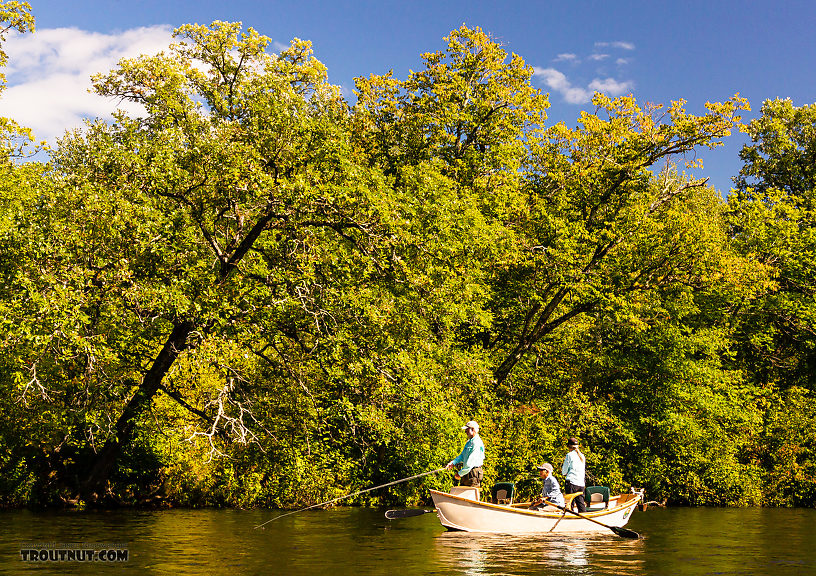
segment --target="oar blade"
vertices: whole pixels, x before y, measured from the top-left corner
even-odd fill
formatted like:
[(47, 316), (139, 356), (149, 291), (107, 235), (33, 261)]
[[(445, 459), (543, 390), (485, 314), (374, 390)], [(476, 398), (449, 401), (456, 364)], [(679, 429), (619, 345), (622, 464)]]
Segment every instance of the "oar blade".
[(385, 512), (385, 517), (390, 520), (410, 517), (422, 515), (426, 513), (434, 512), (434, 510), (416, 509), (402, 509), (400, 510), (389, 510)]
[(609, 528), (617, 535), (625, 538), (636, 539), (640, 539), (640, 535), (636, 532), (622, 527), (616, 527), (610, 526)]

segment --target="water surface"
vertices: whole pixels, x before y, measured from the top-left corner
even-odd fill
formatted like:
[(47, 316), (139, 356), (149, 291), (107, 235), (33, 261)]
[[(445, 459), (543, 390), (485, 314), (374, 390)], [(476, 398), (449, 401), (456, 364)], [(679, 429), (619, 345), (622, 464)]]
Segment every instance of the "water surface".
[[(262, 530), (254, 527), (280, 514), (275, 511), (194, 510), (31, 513), (27, 511), (0, 512), (0, 571), (7, 574), (171, 574), (183, 576), (222, 574), (237, 576), (246, 574), (359, 576), (370, 575), (642, 575), (816, 575), (816, 509), (655, 509), (635, 513), (627, 527), (642, 534), (642, 540), (621, 539), (611, 532), (587, 536), (546, 535), (530, 536), (486, 535), (446, 532), (433, 514), (388, 521), (381, 510), (343, 508), (300, 512), (268, 523)], [(126, 543), (128, 562), (63, 562), (33, 563), (21, 561), (20, 546), (28, 543)]]

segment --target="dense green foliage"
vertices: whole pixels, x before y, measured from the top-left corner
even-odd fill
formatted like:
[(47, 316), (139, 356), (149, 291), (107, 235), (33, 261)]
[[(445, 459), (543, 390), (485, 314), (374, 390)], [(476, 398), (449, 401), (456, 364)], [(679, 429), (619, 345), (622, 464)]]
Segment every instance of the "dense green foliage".
[[(725, 201), (703, 180), (689, 178), (670, 160), (723, 142), (748, 104), (737, 97), (694, 115), (678, 101), (665, 108), (596, 94), (594, 113), (582, 112), (575, 127), (547, 124), (548, 98), (531, 85), (532, 69), (477, 28), (452, 31), (445, 50), (424, 55), (425, 68), (401, 81), (390, 75), (358, 79), (355, 105), (346, 102), (304, 40), (272, 55), (266, 38), (235, 23), (182, 26), (166, 53), (122, 61), (117, 69), (93, 78), (98, 94), (140, 103), (145, 114), (92, 122), (61, 140), (46, 164), (12, 162), (25, 132), (7, 121), (0, 170), (0, 504), (159, 504), (300, 507), (441, 467), (462, 447), (461, 423), (476, 418), (487, 446), (486, 481), (515, 480), (528, 495), (535, 491), (534, 466), (543, 459), (560, 463), (568, 435), (583, 438), (593, 479), (616, 488), (645, 487), (650, 498), (694, 505), (816, 505), (814, 346), (814, 202), (816, 109), (771, 101), (747, 128), (755, 143), (745, 149), (736, 191)], [(428, 488), (450, 485), (447, 474), (360, 495), (357, 503), (419, 502)], [(33, 27), (25, 5), (5, 1), (0, 18), (24, 31)]]

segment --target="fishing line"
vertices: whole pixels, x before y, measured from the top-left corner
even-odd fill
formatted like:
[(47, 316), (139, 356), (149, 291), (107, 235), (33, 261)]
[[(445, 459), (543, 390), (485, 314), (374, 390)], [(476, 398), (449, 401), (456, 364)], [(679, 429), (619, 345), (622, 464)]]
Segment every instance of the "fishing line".
[(594, 475), (589, 472), (585, 470), (585, 476), (589, 478), (591, 480), (597, 485), (599, 485), (599, 480)]
[(285, 513), (275, 517), (259, 525), (255, 526), (255, 529), (260, 528), (269, 523), (280, 518), (314, 508), (334, 503), (340, 500), (355, 496), (363, 493), (397, 484), (446, 470), (445, 467), (431, 471), (426, 472), (413, 476), (401, 479), (355, 492), (354, 493), (339, 497), (329, 501), (316, 504), (297, 510)]

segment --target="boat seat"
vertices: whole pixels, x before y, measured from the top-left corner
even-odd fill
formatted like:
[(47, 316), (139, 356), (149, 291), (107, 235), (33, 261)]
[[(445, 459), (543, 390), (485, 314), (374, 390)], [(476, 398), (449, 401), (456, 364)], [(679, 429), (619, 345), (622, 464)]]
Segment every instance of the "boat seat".
[(492, 502), (495, 504), (503, 504), (512, 505), (514, 493), (515, 493), (515, 484), (511, 482), (497, 482), (492, 487), (491, 492)]
[(563, 494), (564, 500), (565, 502), (563, 507), (551, 501), (547, 500), (546, 505), (552, 506), (563, 510), (564, 508), (571, 509), (573, 500), (577, 497), (583, 495), (583, 492), (577, 492), (575, 493), (567, 494)]
[(585, 488), (584, 496), (586, 503), (587, 511), (595, 511), (607, 509), (609, 504), (610, 494), (610, 490), (608, 487), (600, 486), (589, 486)]
[(479, 501), (480, 499), (480, 488), (471, 486), (453, 486), (450, 491), (450, 494), (458, 496), (472, 500)]

